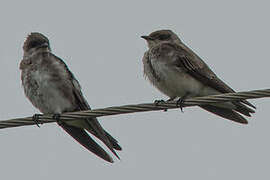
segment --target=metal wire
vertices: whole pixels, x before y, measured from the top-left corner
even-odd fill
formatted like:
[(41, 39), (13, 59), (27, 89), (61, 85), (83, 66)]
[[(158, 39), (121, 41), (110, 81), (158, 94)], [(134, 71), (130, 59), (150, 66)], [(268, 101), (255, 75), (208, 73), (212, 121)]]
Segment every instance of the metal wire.
[[(148, 103), (132, 105), (117, 106), (91, 110), (74, 112), (65, 113), (61, 114), (60, 119), (61, 121), (65, 121), (78, 120), (83, 118), (96, 117), (115, 115), (131, 113), (139, 112), (154, 111), (164, 110), (171, 109), (179, 108), (176, 101), (171, 101), (169, 102), (161, 102), (157, 104), (155, 103)], [(186, 99), (183, 104), (183, 107), (194, 106), (198, 105), (218, 103), (230, 101), (237, 101), (247, 99), (254, 99), (259, 98), (270, 97), (270, 89), (266, 89), (262, 90), (258, 90), (242, 92), (234, 93), (229, 93), (202, 97), (192, 98)], [(32, 125), (36, 125), (36, 122), (34, 122), (32, 117), (26, 117), (24, 118), (19, 118), (0, 121), (0, 129), (7, 128), (15, 127)], [(56, 122), (52, 115), (40, 115), (38, 123), (40, 124)]]

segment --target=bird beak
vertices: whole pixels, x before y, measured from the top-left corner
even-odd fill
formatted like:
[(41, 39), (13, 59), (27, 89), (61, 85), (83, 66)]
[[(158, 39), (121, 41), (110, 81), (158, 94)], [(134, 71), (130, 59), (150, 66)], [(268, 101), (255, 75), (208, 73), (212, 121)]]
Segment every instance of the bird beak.
[(142, 36), (140, 37), (146, 40), (154, 40), (152, 37), (148, 36)]

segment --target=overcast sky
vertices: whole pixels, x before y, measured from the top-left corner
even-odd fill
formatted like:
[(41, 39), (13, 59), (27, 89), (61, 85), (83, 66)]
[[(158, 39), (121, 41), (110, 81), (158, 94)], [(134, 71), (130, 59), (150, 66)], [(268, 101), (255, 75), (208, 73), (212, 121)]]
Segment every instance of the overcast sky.
[[(230, 0), (224, 1), (193, 1), (154, 1), (58, 1), (49, 0), (43, 1), (13, 1), (1, 0), (0, 12), (1, 31), (0, 38), (0, 76), (1, 86), (0, 119), (4, 120), (19, 117), (30, 116), (38, 112), (24, 96), (20, 78), (19, 64), (23, 54), (22, 46), (27, 34), (33, 31), (41, 32), (49, 38), (53, 52), (64, 60), (81, 84), (84, 94), (92, 108), (100, 108), (109, 106), (152, 102), (156, 99), (168, 98), (163, 95), (144, 79), (141, 58), (147, 49), (146, 42), (139, 37), (160, 29), (171, 29), (208, 64), (217, 75), (237, 91), (261, 89), (269, 88), (269, 51), (270, 31), (269, 18), (270, 14), (268, 1), (255, 1), (251, 2)], [(104, 179), (192, 179), (225, 179), (269, 179), (270, 126), (269, 111), (270, 99), (251, 100), (257, 107), (257, 112), (249, 121), (249, 125), (240, 125), (216, 116), (196, 107), (185, 108), (183, 113), (179, 110), (174, 110), (131, 114), (99, 118), (102, 124), (121, 144), (123, 151), (119, 153), (121, 160), (114, 159), (115, 164), (109, 164), (86, 150), (55, 124), (47, 124), (39, 128), (35, 126), (13, 128), (0, 130), (0, 159), (1, 179)]]

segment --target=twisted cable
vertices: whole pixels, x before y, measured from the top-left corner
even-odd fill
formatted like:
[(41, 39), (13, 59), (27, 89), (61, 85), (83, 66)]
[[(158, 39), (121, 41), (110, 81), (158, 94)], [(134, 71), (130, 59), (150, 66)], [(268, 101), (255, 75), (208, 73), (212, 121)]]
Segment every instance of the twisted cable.
[[(151, 103), (147, 103), (131, 105), (127, 105), (110, 107), (105, 108), (82, 111), (64, 113), (60, 115), (60, 121), (64, 121), (77, 120), (84, 118), (99, 117), (105, 116), (125, 114), (130, 113), (151, 111), (155, 111), (179, 108), (177, 101), (168, 101), (170, 102)], [(254, 99), (259, 98), (270, 97), (270, 89), (265, 89), (263, 90), (258, 90), (242, 92), (221, 94), (201, 97), (191, 98), (186, 99), (183, 103), (182, 107), (196, 106), (198, 105), (211, 104), (232, 101), (237, 101), (247, 99)], [(36, 125), (36, 122), (33, 121), (33, 116), (30, 117), (18, 118), (0, 121), (0, 129), (7, 128), (15, 127), (32, 125)], [(55, 118), (53, 118), (53, 115), (40, 115), (38, 123), (40, 124), (56, 122)]]

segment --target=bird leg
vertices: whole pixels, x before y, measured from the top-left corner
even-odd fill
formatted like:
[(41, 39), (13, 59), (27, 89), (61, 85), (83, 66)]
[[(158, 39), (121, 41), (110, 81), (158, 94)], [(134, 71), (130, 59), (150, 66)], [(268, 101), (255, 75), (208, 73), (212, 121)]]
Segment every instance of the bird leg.
[(39, 123), (41, 124), (43, 123), (39, 121), (39, 117), (43, 115), (41, 114), (34, 114), (32, 117), (32, 119), (35, 123), (37, 126), (38, 127), (40, 128)]
[(185, 100), (189, 94), (190, 93), (186, 93), (186, 94), (178, 99), (176, 104), (181, 110), (182, 113), (183, 111), (183, 107)]
[(57, 122), (59, 126), (61, 126), (63, 122), (60, 120), (61, 115), (57, 113), (55, 115), (54, 113), (52, 117), (55, 121), (56, 119), (56, 123)]

